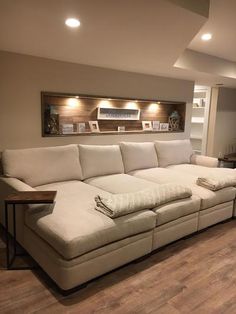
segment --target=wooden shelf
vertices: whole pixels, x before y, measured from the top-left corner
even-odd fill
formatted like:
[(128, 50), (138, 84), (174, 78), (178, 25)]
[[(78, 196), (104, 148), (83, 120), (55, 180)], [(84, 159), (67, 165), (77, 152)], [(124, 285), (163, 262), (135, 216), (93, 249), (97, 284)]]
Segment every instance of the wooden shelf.
[(90, 135), (94, 136), (105, 135), (115, 135), (134, 134), (149, 134), (168, 133), (183, 133), (184, 131), (185, 130), (173, 131), (150, 131), (136, 130), (134, 131), (127, 131), (123, 132), (113, 131), (92, 132), (90, 132), (76, 133), (76, 132), (68, 134), (48, 134), (45, 136), (50, 137), (60, 137), (77, 136), (83, 136)]
[(192, 117), (191, 123), (198, 124), (203, 124), (204, 122), (204, 118), (202, 117)]

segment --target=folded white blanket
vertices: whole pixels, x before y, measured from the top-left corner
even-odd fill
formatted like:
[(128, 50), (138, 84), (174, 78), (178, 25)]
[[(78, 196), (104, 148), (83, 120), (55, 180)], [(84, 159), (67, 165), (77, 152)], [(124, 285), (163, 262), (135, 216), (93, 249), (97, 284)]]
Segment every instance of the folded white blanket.
[(236, 186), (236, 175), (234, 176), (229, 176), (221, 177), (217, 176), (205, 177), (199, 177), (196, 182), (198, 185), (213, 191), (216, 191), (222, 189), (226, 187), (232, 187)]
[(114, 218), (145, 209), (151, 209), (163, 204), (176, 200), (190, 197), (193, 194), (189, 188), (176, 184), (161, 184), (154, 188), (151, 188), (136, 192), (132, 193), (116, 194), (111, 194), (108, 198), (97, 195), (95, 199), (96, 204), (95, 209), (101, 212), (109, 217)]

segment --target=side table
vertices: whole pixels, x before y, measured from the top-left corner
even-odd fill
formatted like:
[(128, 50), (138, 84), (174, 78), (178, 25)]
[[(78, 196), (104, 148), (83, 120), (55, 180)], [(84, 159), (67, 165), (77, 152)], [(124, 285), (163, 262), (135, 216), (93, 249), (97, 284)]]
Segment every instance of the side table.
[(221, 158), (218, 158), (218, 160), (221, 164), (222, 162), (225, 163), (223, 162), (227, 163), (231, 163), (234, 169), (235, 167), (236, 169), (236, 154), (228, 154)]
[[(5, 227), (6, 249), (6, 263), (7, 269), (20, 269), (18, 268), (11, 268), (16, 256), (21, 256), (16, 251), (17, 244), (16, 237), (16, 205), (23, 204), (50, 204), (54, 203), (57, 191), (21, 191), (12, 194), (8, 196), (5, 200)], [(11, 259), (10, 255), (10, 243), (9, 226), (8, 209), (8, 205), (12, 205), (13, 211), (13, 216), (12, 214), (13, 220), (13, 255)]]

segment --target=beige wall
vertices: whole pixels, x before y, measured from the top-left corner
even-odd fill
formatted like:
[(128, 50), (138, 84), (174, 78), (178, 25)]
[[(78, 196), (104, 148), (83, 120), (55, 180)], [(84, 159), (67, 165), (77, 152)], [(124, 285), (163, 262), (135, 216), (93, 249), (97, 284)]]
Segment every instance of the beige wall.
[(217, 109), (215, 125), (214, 141), (213, 156), (218, 156), (220, 152), (223, 154), (230, 153), (230, 148), (233, 144), (235, 150), (236, 148), (236, 89), (226, 88), (219, 88), (217, 104)]
[[(80, 143), (103, 144), (116, 143), (122, 140), (133, 141), (148, 141), (156, 139), (164, 139), (189, 138), (190, 128), (191, 106), (193, 95), (193, 82), (182, 80), (118, 71), (89, 66), (75, 64), (17, 54), (0, 51), (0, 67), (1, 71), (0, 92), (0, 151), (6, 148), (20, 148), (59, 145), (71, 143)], [(41, 137), (41, 116), (40, 91), (47, 91), (89, 94), (126, 97), (181, 101), (187, 101), (186, 124), (185, 132), (177, 134), (158, 134), (85, 136), (57, 138), (45, 138)]]

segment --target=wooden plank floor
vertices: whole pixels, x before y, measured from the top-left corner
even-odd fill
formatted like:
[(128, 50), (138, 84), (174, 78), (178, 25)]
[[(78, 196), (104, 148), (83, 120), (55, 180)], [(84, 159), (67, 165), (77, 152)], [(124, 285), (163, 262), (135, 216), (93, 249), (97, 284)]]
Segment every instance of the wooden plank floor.
[(170, 314), (187, 313), (207, 314), (214, 313), (236, 313), (236, 219), (226, 223), (215, 226), (199, 234), (187, 239), (179, 241), (169, 246), (140, 262), (131, 264), (98, 279), (92, 282), (86, 287), (66, 297), (60, 295), (41, 270), (8, 271), (4, 270), (4, 262), (5, 244), (0, 240), (0, 313), (103, 313), (119, 313), (123, 314), (130, 313), (166, 313)]

